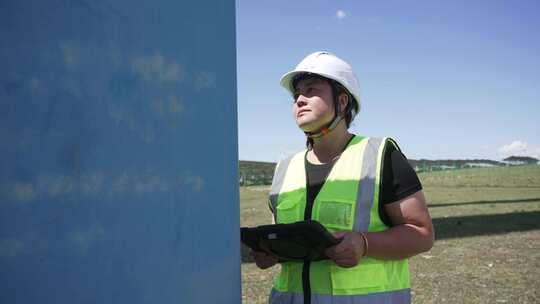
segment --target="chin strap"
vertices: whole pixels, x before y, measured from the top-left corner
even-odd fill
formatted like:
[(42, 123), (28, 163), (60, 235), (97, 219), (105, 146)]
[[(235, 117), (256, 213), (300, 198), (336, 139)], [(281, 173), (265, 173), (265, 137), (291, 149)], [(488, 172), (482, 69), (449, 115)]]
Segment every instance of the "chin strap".
[(338, 93), (335, 85), (332, 85), (332, 92), (335, 99), (334, 100), (334, 106), (335, 114), (333, 119), (327, 124), (318, 130), (313, 132), (304, 132), (308, 138), (319, 138), (326, 135), (335, 129), (338, 124), (343, 118), (340, 114), (339, 116), (338, 113), (340, 113), (340, 106), (338, 101), (337, 98)]
[[(334, 98), (334, 105), (335, 115), (333, 119), (327, 124), (323, 127), (316, 131), (312, 132), (304, 132), (308, 138), (319, 138), (328, 134), (336, 128), (340, 121), (344, 119), (344, 116), (338, 115), (341, 111), (338, 99), (338, 93), (339, 95), (337, 88), (335, 80), (332, 85), (332, 91)], [(351, 97), (352, 96), (348, 95), (349, 102), (351, 102)], [(352, 118), (355, 114), (353, 107)]]
[(343, 118), (342, 116), (338, 116), (336, 115), (334, 119), (328, 124), (317, 131), (313, 132), (304, 132), (308, 138), (318, 138), (323, 136), (331, 132), (338, 124)]

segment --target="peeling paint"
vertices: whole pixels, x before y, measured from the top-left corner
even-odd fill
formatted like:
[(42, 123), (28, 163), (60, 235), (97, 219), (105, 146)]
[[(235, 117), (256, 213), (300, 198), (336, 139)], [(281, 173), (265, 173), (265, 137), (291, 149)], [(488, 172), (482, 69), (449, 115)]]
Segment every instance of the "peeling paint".
[(30, 87), (30, 91), (32, 95), (36, 97), (36, 96), (45, 95), (48, 93), (47, 89), (44, 85), (43, 81), (36, 77), (32, 77), (31, 76), (29, 85)]
[(165, 102), (160, 98), (154, 98), (151, 102), (151, 108), (154, 113), (161, 117), (163, 117), (165, 113)]
[(133, 129), (135, 125), (135, 121), (133, 117), (130, 113), (130, 112), (113, 103), (109, 103), (111, 104), (108, 104), (108, 113), (111, 118), (116, 122), (116, 124), (124, 123), (129, 127), (127, 128)]
[(80, 53), (78, 49), (72, 45), (66, 42), (61, 42), (63, 43), (60, 43), (59, 47), (62, 53), (64, 63), (67, 67), (71, 68), (75, 66), (79, 63), (80, 57)]
[(24, 202), (33, 200), (37, 195), (37, 193), (33, 184), (29, 182), (15, 182), (14, 192), (17, 199)]
[(4, 239), (0, 239), (0, 257), (15, 257), (24, 253), (24, 244), (22, 241), (12, 238), (8, 238)]
[(101, 192), (103, 188), (105, 178), (103, 173), (101, 172), (96, 172), (88, 174), (83, 174), (81, 177), (81, 190), (83, 194), (93, 195)]
[(160, 84), (181, 82), (184, 78), (184, 73), (178, 64), (174, 61), (165, 59), (158, 50), (152, 56), (144, 57), (138, 57), (131, 60), (131, 71), (135, 74), (141, 76), (147, 82)]
[(130, 184), (129, 179), (129, 175), (125, 172), (119, 176), (113, 179), (111, 183), (111, 189), (108, 191), (113, 194), (122, 193), (126, 192), (127, 188), (128, 188), (128, 184)]
[(126, 108), (121, 107), (115, 104), (108, 104), (108, 114), (118, 125), (123, 124), (132, 132), (136, 135), (144, 142), (148, 144), (153, 143), (156, 137), (156, 133), (155, 129), (152, 125), (147, 123), (144, 125), (136, 119), (134, 114)]
[(197, 175), (192, 174), (190, 171), (186, 171), (180, 176), (179, 181), (180, 185), (188, 186), (191, 190), (193, 190), (197, 192), (199, 192), (203, 190), (205, 186), (205, 180), (201, 177)]
[(86, 255), (91, 247), (92, 247), (99, 241), (104, 239), (105, 231), (103, 227), (99, 224), (95, 224), (94, 226), (87, 230), (77, 230), (70, 232), (69, 236), (69, 240), (71, 244), (78, 253), (82, 255)]
[(52, 198), (56, 198), (67, 195), (68, 193), (72, 191), (73, 187), (73, 181), (71, 177), (63, 176), (57, 176), (55, 177), (50, 179), (48, 183), (47, 188), (48, 195)]
[(181, 97), (175, 96), (174, 95), (170, 97), (169, 108), (171, 114), (180, 114), (185, 111), (184, 104), (184, 103)]
[(197, 91), (208, 88), (212, 88), (215, 87), (215, 76), (213, 73), (206, 71), (200, 71), (195, 74), (194, 81), (194, 86)]
[(106, 195), (110, 198), (124, 197), (131, 195), (139, 197), (150, 194), (190, 190), (198, 192), (203, 191), (206, 185), (206, 181), (201, 176), (194, 174), (190, 171), (184, 171), (177, 175), (169, 176), (164, 176), (159, 174), (157, 169), (139, 170), (128, 170), (116, 173), (108, 173), (102, 170), (90, 172), (83, 172), (79, 178), (65, 175), (42, 173), (36, 177), (37, 182), (8, 181), (5, 185), (9, 188), (13, 188), (14, 198), (18, 203), (26, 203), (40, 199), (49, 199), (58, 200), (75, 194), (78, 199), (91, 198), (97, 195)]
[(141, 136), (144, 142), (148, 144), (152, 143), (155, 139), (156, 137), (156, 133), (151, 125), (146, 125), (142, 131), (141, 134)]

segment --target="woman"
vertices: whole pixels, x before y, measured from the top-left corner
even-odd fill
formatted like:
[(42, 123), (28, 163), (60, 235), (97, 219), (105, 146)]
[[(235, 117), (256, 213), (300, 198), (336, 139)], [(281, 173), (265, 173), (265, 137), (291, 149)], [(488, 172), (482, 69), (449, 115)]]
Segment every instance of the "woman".
[[(280, 274), (275, 278), (269, 303), (410, 303), (410, 288), (407, 258), (430, 249), (433, 245), (434, 231), (420, 183), (417, 176), (395, 142), (389, 138), (371, 138), (354, 135), (348, 132), (348, 127), (360, 109), (360, 101), (358, 81), (350, 65), (329, 52), (316, 52), (303, 59), (295, 69), (282, 77), (281, 83), (294, 97), (292, 110), (295, 121), (307, 136), (307, 149), (279, 162), (274, 177), (270, 194), (271, 207), (276, 223), (288, 223), (309, 219), (317, 220), (339, 239), (340, 243), (327, 249), (326, 254), (330, 259), (314, 262), (284, 262)], [(253, 252), (256, 263), (262, 270), (278, 263), (275, 256), (262, 252)]]

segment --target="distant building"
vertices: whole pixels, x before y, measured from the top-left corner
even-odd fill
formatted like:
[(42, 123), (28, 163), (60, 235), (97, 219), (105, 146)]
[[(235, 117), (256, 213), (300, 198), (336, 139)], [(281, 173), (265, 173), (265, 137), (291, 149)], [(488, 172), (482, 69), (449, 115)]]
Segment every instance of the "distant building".
[(495, 165), (488, 163), (466, 163), (462, 166), (465, 168), (480, 168), (495, 167)]
[(445, 165), (440, 165), (438, 166), (440, 170), (452, 170), (457, 168), (455, 166)]
[(508, 165), (521, 165), (538, 164), (539, 160), (535, 158), (526, 156), (511, 156), (506, 158), (505, 158), (502, 162)]

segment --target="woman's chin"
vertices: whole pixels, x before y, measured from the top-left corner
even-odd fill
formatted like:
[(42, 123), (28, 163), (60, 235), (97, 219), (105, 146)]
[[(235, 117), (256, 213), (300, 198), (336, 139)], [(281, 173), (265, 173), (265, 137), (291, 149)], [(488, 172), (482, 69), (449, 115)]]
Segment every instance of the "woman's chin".
[(319, 130), (324, 126), (330, 122), (332, 118), (330, 117), (324, 119), (322, 118), (314, 119), (305, 115), (306, 116), (301, 116), (296, 118), (296, 123), (299, 128), (304, 132), (309, 132), (309, 133), (318, 131)]
[(298, 124), (298, 126), (303, 132), (307, 132), (310, 133), (315, 131), (319, 129), (316, 126), (308, 124)]

